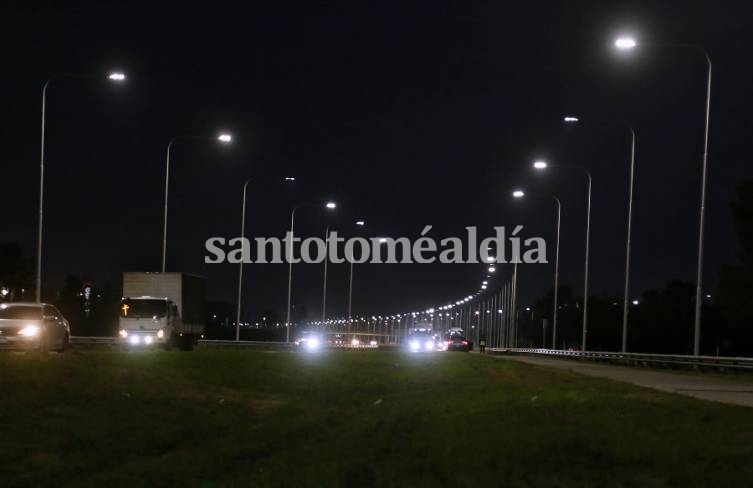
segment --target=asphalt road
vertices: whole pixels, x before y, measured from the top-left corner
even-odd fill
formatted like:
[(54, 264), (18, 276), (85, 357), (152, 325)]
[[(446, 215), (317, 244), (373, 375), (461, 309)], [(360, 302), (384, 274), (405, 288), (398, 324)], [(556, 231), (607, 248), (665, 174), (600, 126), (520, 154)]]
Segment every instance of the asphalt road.
[(753, 407), (753, 381), (735, 380), (714, 375), (692, 374), (660, 371), (585, 361), (527, 356), (499, 356), (504, 359), (517, 361), (538, 366), (556, 368), (590, 376), (601, 377), (663, 391), (681, 394), (701, 399), (749, 407)]

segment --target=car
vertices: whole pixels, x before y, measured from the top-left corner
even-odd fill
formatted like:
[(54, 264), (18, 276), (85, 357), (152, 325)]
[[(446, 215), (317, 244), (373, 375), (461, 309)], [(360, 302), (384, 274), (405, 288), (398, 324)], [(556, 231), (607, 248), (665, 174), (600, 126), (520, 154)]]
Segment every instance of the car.
[(446, 351), (472, 351), (473, 343), (463, 336), (459, 335), (450, 335), (446, 340)]
[(442, 346), (441, 342), (436, 334), (429, 330), (417, 330), (408, 336), (407, 345), (409, 350), (413, 352), (427, 352), (441, 350)]
[(30, 350), (39, 350), (45, 352), (49, 350), (63, 352), (70, 344), (70, 327), (68, 322), (55, 306), (45, 303), (23, 302), (0, 303), (0, 348)]
[(300, 348), (308, 350), (318, 350), (326, 345), (323, 339), (321, 334), (316, 332), (310, 331), (303, 331), (297, 340), (295, 340), (294, 344)]

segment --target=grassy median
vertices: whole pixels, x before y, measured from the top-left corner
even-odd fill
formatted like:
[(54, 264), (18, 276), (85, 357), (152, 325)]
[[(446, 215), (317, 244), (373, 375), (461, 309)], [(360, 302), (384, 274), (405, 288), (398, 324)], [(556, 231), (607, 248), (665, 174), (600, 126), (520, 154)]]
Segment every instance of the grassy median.
[(753, 481), (753, 409), (716, 404), (598, 379), (473, 354), (451, 353), (412, 355), (394, 351), (331, 351), (316, 353), (199, 350), (194, 352), (143, 352), (71, 351), (62, 355), (0, 353), (0, 485), (5, 486), (228, 486), (482, 486), (744, 486)]

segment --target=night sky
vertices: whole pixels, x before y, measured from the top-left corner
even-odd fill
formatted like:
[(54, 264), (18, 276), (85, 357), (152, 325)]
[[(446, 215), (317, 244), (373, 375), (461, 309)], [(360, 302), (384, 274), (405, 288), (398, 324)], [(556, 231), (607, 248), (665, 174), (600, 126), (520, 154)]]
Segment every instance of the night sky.
[[(585, 179), (575, 172), (532, 173), (533, 158), (585, 166), (593, 172), (592, 293), (622, 294), (629, 141), (627, 130), (598, 124), (599, 119), (631, 123), (638, 132), (632, 283), (634, 294), (674, 278), (695, 280), (705, 84), (705, 61), (696, 51), (643, 47), (625, 57), (611, 49), (616, 33), (633, 32), (639, 40), (698, 43), (708, 49), (714, 63), (705, 288), (713, 291), (719, 265), (734, 262), (736, 248), (727, 204), (739, 179), (752, 176), (753, 3), (733, 0), (721, 2), (466, 2), (299, 4), (277, 2), (136, 8), (129, 3), (77, 3), (67, 7), (5, 2), (0, 13), (3, 68), (0, 143), (2, 176), (0, 241), (19, 242), (30, 257), (35, 251), (41, 87), (53, 73), (101, 73), (100, 79), (55, 79), (48, 91), (44, 287), (58, 290), (69, 273), (120, 293), (120, 272), (159, 270), (165, 149), (171, 137), (188, 134), (206, 135), (210, 139), (178, 141), (172, 156), (168, 269), (206, 275), (211, 299), (234, 301), (238, 265), (204, 265), (204, 241), (211, 236), (236, 237), (240, 231), (241, 188), (246, 177), (269, 178), (250, 185), (247, 230), (252, 237), (284, 236), (293, 204), (334, 199), (340, 207), (331, 215), (316, 207), (298, 212), (296, 235), (323, 235), (327, 223), (347, 237), (353, 235), (355, 218), (367, 220), (366, 235), (416, 238), (426, 224), (433, 225), (431, 237), (465, 236), (463, 227), (474, 225), (490, 236), (494, 225), (525, 225), (524, 235), (545, 237), (553, 261), (554, 205), (545, 201), (511, 199), (512, 187), (559, 195), (563, 203), (561, 284), (574, 285), (581, 294), (585, 216)], [(476, 291), (484, 274), (482, 265), (413, 265), (356, 265), (354, 313), (401, 312), (445, 303)], [(284, 314), (287, 264), (246, 266), (246, 318), (268, 309)], [(294, 302), (319, 315), (322, 265), (295, 265)], [(520, 270), (521, 306), (536, 299), (552, 284), (553, 265), (527, 265)], [(329, 312), (345, 316), (348, 266), (330, 267)], [(116, 68), (128, 74), (127, 83), (115, 86), (103, 77)], [(211, 139), (222, 129), (234, 134), (232, 146), (221, 146)], [(586, 123), (574, 128), (560, 123), (563, 114), (577, 114)], [(297, 177), (294, 189), (277, 182), (284, 175)], [(503, 265), (499, 279), (511, 272)]]

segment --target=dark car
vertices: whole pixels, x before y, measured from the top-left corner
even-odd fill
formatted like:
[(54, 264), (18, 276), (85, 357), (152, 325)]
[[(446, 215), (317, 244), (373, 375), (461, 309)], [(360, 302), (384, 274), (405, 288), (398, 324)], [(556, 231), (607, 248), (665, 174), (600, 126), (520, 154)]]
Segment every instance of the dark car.
[(449, 351), (465, 351), (463, 352), (471, 351), (473, 347), (473, 343), (463, 336), (458, 335), (454, 335), (447, 338), (446, 343), (447, 345), (446, 350)]

